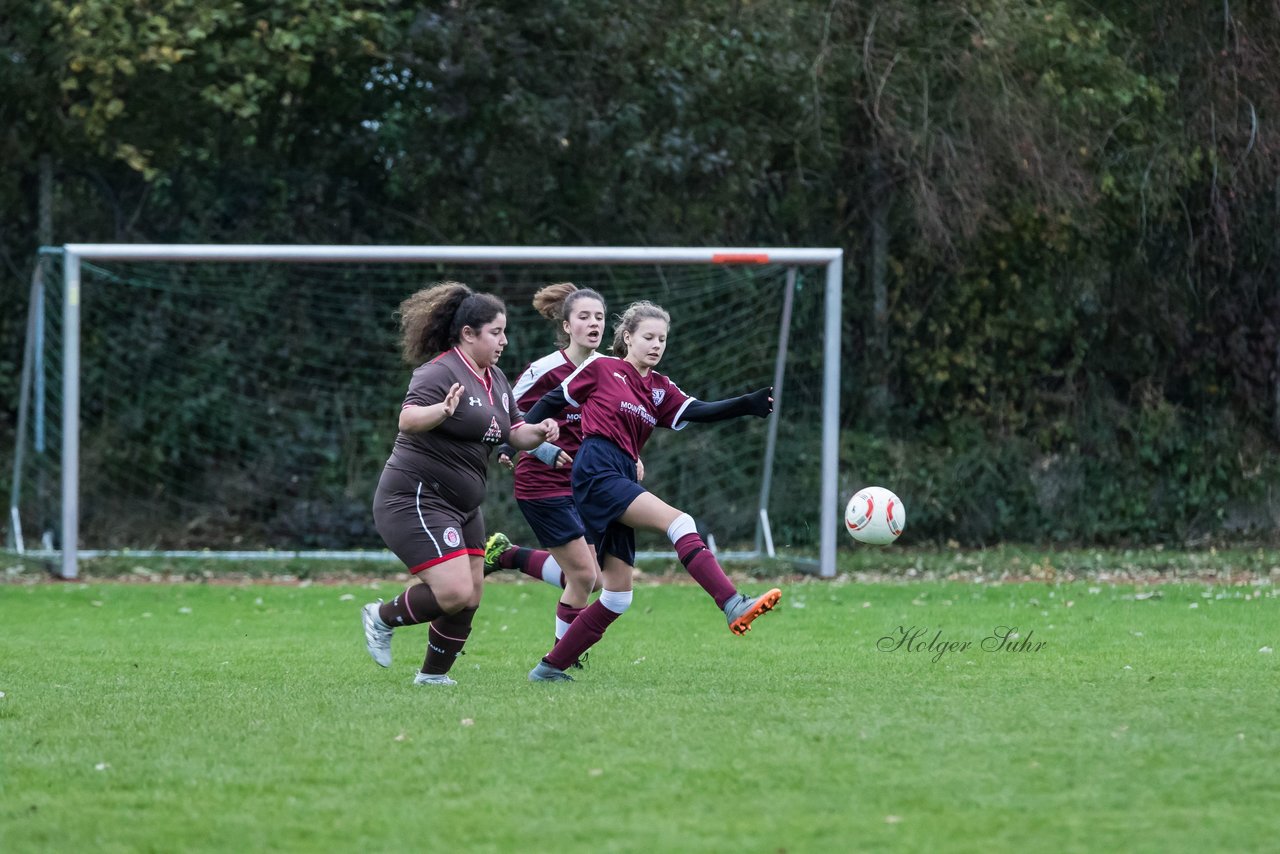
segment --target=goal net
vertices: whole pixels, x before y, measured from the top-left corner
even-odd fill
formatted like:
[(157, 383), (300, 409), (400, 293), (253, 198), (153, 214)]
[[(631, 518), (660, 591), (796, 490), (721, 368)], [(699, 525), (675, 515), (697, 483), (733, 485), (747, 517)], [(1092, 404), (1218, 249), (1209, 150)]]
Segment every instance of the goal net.
[[(839, 514), (823, 502), (824, 326), (830, 271), (839, 250), (810, 250), (797, 261), (778, 250), (721, 250), (716, 262), (671, 263), (675, 250), (561, 250), (556, 257), (519, 257), (549, 250), (449, 247), (443, 250), (339, 247), (278, 247), (277, 257), (247, 258), (246, 251), (270, 255), (263, 247), (166, 247), (196, 253), (190, 258), (154, 247), (75, 247), (45, 257), (43, 287), (34, 287), (9, 523), (10, 548), (61, 552), (65, 574), (75, 574), (75, 556), (114, 551), (251, 555), (387, 556), (371, 517), (372, 492), (395, 437), (397, 413), (412, 368), (400, 362), (396, 306), (415, 289), (449, 278), (501, 297), (507, 304), (509, 344), (498, 365), (512, 381), (529, 362), (555, 349), (555, 328), (532, 309), (531, 297), (543, 285), (564, 280), (597, 290), (607, 299), (610, 323), (602, 350), (612, 342), (612, 318), (637, 298), (662, 304), (673, 317), (667, 353), (660, 368), (692, 395), (707, 400), (737, 395), (784, 378), (776, 419), (744, 419), (656, 433), (644, 451), (646, 487), (692, 515), (723, 551), (758, 553), (762, 547), (816, 553)], [(484, 509), (488, 530), (505, 530), (517, 541), (533, 542), (511, 494), (511, 473), (494, 465)], [(641, 535), (640, 550), (668, 552), (665, 539)], [(622, 254), (653, 252), (653, 262)], [(79, 549), (65, 548), (72, 529)]]

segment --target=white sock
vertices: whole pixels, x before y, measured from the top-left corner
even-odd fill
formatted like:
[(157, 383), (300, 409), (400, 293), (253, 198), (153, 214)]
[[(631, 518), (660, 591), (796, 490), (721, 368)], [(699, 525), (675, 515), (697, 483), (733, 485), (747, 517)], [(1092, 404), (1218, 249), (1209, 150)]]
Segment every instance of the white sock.
[(691, 533), (697, 534), (697, 529), (695, 521), (688, 513), (683, 513), (673, 521), (667, 530), (667, 536), (674, 545), (684, 536)]
[(562, 586), (561, 582), (562, 578), (562, 571), (554, 556), (549, 556), (544, 564), (542, 568), (542, 580), (547, 583), (558, 588)]

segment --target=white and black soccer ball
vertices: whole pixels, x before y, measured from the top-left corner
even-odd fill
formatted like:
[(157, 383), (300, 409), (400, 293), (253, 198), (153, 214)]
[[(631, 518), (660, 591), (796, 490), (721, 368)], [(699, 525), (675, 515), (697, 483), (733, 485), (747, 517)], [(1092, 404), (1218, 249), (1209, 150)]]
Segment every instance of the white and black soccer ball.
[(861, 543), (871, 545), (886, 545), (895, 542), (905, 529), (906, 515), (901, 500), (890, 490), (876, 486), (869, 486), (860, 490), (850, 498), (845, 510), (845, 527), (852, 538)]

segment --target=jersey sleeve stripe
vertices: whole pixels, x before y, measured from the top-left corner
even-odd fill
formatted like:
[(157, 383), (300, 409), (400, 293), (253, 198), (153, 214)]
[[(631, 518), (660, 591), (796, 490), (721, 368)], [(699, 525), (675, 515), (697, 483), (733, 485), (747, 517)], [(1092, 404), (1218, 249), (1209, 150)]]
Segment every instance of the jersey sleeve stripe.
[(676, 431), (681, 430), (688, 425), (689, 422), (681, 422), (681, 417), (684, 411), (695, 398), (690, 397), (686, 399), (677, 412), (672, 420), (672, 424), (671, 429)]
[(601, 358), (598, 352), (592, 354), (560, 384), (565, 397), (569, 405), (580, 408), (582, 404), (574, 399), (569, 391), (569, 385), (572, 380), (576, 378), (578, 374), (594, 362), (597, 358)]
[(519, 400), (532, 387), (538, 376), (535, 367), (536, 363), (530, 365), (517, 379), (517, 381), (512, 390), (513, 399)]
[(553, 361), (553, 357), (561, 351), (556, 351), (555, 353), (544, 356), (530, 363), (517, 379), (516, 383), (513, 388), (513, 397), (518, 400), (525, 395), (537, 380), (541, 376), (557, 364), (559, 360)]

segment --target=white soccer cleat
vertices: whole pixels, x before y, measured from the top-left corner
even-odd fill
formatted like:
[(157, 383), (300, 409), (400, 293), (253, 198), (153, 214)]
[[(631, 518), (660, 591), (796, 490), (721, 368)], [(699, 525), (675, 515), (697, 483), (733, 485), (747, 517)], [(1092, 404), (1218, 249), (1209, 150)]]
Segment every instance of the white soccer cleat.
[(567, 681), (571, 682), (575, 681), (573, 677), (564, 671), (557, 668), (543, 661), (539, 662), (528, 674), (529, 681), (537, 682), (540, 681)]
[(455, 685), (458, 683), (445, 674), (429, 674), (420, 672), (415, 675), (414, 682), (415, 685), (422, 685), (426, 684), (433, 685)]
[(361, 611), (362, 621), (367, 649), (370, 655), (378, 665), (385, 668), (391, 666), (391, 641), (393, 629), (383, 622), (379, 615), (379, 602), (371, 603), (364, 606)]

